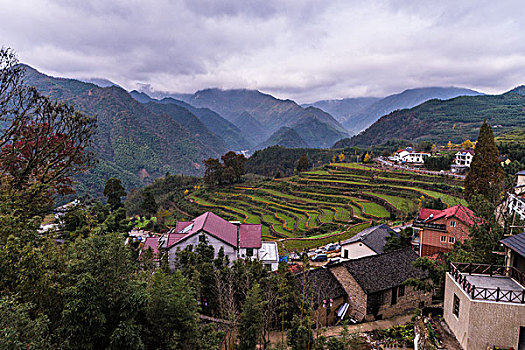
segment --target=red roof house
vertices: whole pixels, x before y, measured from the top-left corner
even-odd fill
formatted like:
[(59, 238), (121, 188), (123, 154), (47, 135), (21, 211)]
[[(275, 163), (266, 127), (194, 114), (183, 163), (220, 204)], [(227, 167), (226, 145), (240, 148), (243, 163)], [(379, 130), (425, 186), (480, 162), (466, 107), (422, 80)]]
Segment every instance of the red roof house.
[(441, 210), (422, 208), (413, 224), (414, 234), (415, 238), (413, 243), (417, 249), (420, 256), (424, 256), (428, 257), (433, 256), (437, 253), (446, 253), (452, 250), (453, 244), (457, 241), (463, 242), (464, 240), (469, 238), (469, 231), (471, 227), (482, 221), (471, 210), (460, 204)]
[(218, 216), (211, 212), (207, 212), (187, 222), (177, 222), (176, 227), (161, 239), (161, 247), (169, 251), (168, 257), (171, 265), (175, 258), (175, 253), (177, 249), (183, 250), (189, 245), (196, 246), (199, 242), (199, 237), (202, 235), (206, 236), (208, 243), (214, 247), (216, 255), (220, 248), (222, 248), (231, 261), (241, 258), (256, 255), (258, 249), (260, 249), (262, 244), (261, 235), (261, 224), (239, 224), (230, 222)]

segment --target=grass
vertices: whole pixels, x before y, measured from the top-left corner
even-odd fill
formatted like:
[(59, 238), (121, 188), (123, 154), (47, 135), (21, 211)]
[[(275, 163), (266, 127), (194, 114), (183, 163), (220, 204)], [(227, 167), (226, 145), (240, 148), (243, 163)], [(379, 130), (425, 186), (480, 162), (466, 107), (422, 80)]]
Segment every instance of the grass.
[(357, 199), (355, 199), (355, 202), (359, 203), (364, 209), (365, 214), (381, 218), (386, 218), (390, 217), (390, 213), (382, 206), (374, 202)]
[(280, 243), (280, 248), (284, 248), (285, 251), (292, 252), (292, 251), (301, 252), (307, 249), (311, 249), (327, 245), (327, 244), (337, 242), (343, 241), (352, 237), (359, 232), (371, 226), (369, 223), (363, 223), (352, 227), (342, 233), (337, 234), (336, 236), (317, 239), (312, 239), (308, 240), (302, 239), (289, 239), (284, 241)]

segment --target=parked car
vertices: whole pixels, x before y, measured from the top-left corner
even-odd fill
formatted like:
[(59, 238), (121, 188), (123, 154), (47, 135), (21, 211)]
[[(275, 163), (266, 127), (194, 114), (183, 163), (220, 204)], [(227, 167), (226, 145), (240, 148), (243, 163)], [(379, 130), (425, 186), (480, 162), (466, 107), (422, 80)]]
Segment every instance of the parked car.
[(319, 248), (315, 250), (315, 253), (318, 254), (322, 254), (326, 252), (327, 251), (323, 248)]
[(317, 262), (324, 262), (328, 260), (327, 255), (322, 253), (321, 254), (317, 254), (310, 260)]
[(326, 246), (326, 251), (335, 251), (341, 249), (341, 246), (338, 244), (330, 244)]

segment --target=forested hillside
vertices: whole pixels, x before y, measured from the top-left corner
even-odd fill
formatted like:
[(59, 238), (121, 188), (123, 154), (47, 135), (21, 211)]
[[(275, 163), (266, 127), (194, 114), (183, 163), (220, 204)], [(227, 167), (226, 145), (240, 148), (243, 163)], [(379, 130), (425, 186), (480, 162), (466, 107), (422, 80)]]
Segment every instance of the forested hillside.
[[(197, 92), (193, 95), (179, 95), (180, 99), (196, 107), (202, 107), (209, 108), (236, 125), (256, 144), (261, 143), (282, 127), (285, 126), (294, 128), (310, 147), (328, 147), (336, 141), (347, 135), (345, 129), (329, 114), (317, 108), (311, 107), (303, 108), (291, 100), (281, 100), (269, 95), (253, 90), (233, 90), (205, 89)], [(258, 124), (262, 126), (246, 129), (245, 119), (249, 119), (248, 125)], [(309, 134), (305, 136), (303, 134), (304, 130), (309, 130)]]
[(466, 96), (479, 95), (479, 93), (473, 90), (453, 87), (428, 87), (424, 88), (409, 89), (397, 94), (388, 96), (378, 101), (363, 109), (358, 113), (352, 115), (343, 122), (343, 126), (353, 135), (358, 133), (367, 128), (380, 118), (380, 117), (398, 109), (411, 108), (432, 99), (436, 99), (445, 100), (459, 96)]
[[(100, 193), (106, 180), (114, 176), (121, 178), (127, 188), (132, 188), (169, 172), (196, 175), (203, 173), (202, 161), (210, 157), (217, 157), (227, 151), (224, 142), (216, 138), (201, 124), (199, 128), (189, 127), (199, 120), (185, 109), (175, 106), (168, 107), (160, 114), (156, 113), (131, 97), (128, 92), (118, 87), (101, 88), (96, 85), (75, 80), (50, 77), (26, 66), (26, 84), (34, 86), (43, 94), (74, 105), (77, 109), (97, 118), (98, 132), (93, 146), (99, 161), (97, 166), (81, 177), (80, 189), (93, 193)], [(188, 127), (182, 126), (182, 121)]]
[(413, 141), (420, 141), (425, 140), (444, 145), (449, 141), (460, 143), (466, 139), (475, 140), (480, 126), (485, 118), (494, 128), (494, 134), (497, 136), (517, 127), (523, 128), (525, 124), (525, 97), (513, 90), (501, 95), (464, 96), (445, 101), (437, 100), (431, 100), (413, 108), (393, 112), (381, 118), (364, 132), (349, 139), (342, 140), (333, 146), (337, 147), (366, 146), (383, 143), (394, 138), (401, 138)]

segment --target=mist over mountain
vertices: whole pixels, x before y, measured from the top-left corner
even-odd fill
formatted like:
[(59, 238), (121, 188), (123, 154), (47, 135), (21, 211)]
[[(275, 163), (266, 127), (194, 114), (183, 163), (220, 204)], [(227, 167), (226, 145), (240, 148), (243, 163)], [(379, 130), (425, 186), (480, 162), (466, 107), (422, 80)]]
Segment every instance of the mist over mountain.
[(356, 114), (361, 112), (374, 103), (382, 99), (381, 98), (375, 97), (360, 97), (356, 98), (350, 98), (327, 100), (321, 100), (313, 103), (301, 105), (304, 107), (310, 107), (308, 106), (316, 107), (330, 114), (337, 120), (341, 123), (350, 117), (354, 116)]
[(393, 139), (404, 139), (414, 141), (421, 141), (425, 140), (445, 146), (450, 140), (454, 143), (460, 143), (468, 139), (473, 140), (477, 138), (480, 126), (485, 118), (494, 127), (493, 131), (496, 136), (517, 128), (525, 128), (525, 88), (521, 86), (500, 95), (487, 95), (461, 96), (447, 100), (433, 99), (412, 108), (395, 111), (382, 117), (363, 132), (351, 138), (343, 139), (335, 144), (334, 148), (358, 146), (366, 147), (371, 145), (380, 144)]
[(398, 109), (411, 108), (429, 100), (434, 99), (447, 100), (459, 96), (469, 96), (482, 95), (479, 92), (468, 89), (453, 87), (427, 87), (423, 88), (408, 89), (398, 94), (391, 95), (377, 101), (355, 114), (348, 117), (343, 123), (343, 125), (351, 135), (357, 134), (370, 126), (382, 116), (390, 113)]

